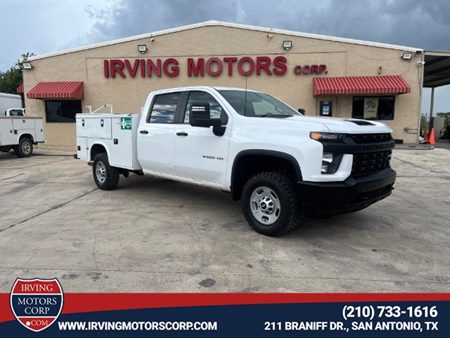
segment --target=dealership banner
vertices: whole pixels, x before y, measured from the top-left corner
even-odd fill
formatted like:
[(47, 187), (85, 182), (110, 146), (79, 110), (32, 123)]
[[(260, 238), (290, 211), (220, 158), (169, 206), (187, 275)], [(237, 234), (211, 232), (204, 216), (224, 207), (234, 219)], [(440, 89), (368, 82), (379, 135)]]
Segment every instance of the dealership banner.
[(0, 337), (191, 337), (448, 337), (450, 333), (450, 294), (353, 294), (311, 294), (298, 294), (186, 293), (64, 293), (58, 281), (38, 279), (29, 280), (17, 279), (10, 293), (0, 294)]

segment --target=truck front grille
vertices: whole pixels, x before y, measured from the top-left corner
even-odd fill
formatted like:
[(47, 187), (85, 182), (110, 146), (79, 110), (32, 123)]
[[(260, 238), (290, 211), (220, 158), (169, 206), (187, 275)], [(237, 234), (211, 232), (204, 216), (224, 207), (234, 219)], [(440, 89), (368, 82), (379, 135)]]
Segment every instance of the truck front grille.
[(353, 154), (353, 161), (352, 172), (351, 176), (361, 176), (385, 169), (390, 167), (390, 161), (392, 154), (392, 150), (387, 150), (383, 151)]
[(376, 134), (351, 134), (349, 135), (352, 140), (357, 144), (376, 143), (384, 142), (389, 141), (392, 139), (391, 134), (387, 133), (378, 133)]

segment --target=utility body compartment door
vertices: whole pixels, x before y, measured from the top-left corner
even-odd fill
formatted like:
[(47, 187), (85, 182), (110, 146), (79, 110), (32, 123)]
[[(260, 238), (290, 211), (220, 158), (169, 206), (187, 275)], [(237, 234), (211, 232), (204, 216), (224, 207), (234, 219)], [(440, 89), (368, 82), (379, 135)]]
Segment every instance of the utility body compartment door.
[(13, 129), (18, 130), (24, 131), (28, 131), (32, 134), (33, 134), (35, 127), (35, 123), (34, 119), (18, 118), (14, 118), (12, 119), (13, 123)]
[(104, 114), (104, 116), (97, 116), (94, 114), (80, 114), (80, 118), (76, 118), (77, 137), (99, 138), (102, 139), (110, 139), (112, 135), (111, 124), (111, 118)]
[(0, 146), (9, 145), (13, 145), (18, 143), (18, 135), (15, 135), (13, 129), (12, 123), (12, 119), (6, 117), (2, 118), (0, 116)]
[(41, 143), (45, 142), (45, 138), (43, 128), (43, 119), (41, 118), (35, 118), (34, 121), (34, 132), (35, 130), (34, 141), (37, 143)]
[(127, 116), (122, 115), (111, 117), (112, 137), (110, 148), (110, 155), (111, 157), (109, 161), (112, 166), (129, 169), (141, 169), (137, 157), (137, 133), (140, 116), (139, 114), (131, 114)]

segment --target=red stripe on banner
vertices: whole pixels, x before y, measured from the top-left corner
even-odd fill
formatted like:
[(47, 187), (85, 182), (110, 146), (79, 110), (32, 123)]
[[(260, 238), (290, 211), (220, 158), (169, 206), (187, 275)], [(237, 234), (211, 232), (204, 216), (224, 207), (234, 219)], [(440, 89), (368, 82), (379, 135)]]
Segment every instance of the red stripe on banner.
[(27, 94), (27, 98), (34, 99), (74, 99), (83, 100), (84, 96), (84, 91), (83, 82), (40, 82), (30, 90)]
[(411, 89), (408, 83), (399, 75), (390, 75), (386, 76), (359, 76), (337, 77), (319, 77), (313, 78), (313, 96), (324, 95), (330, 95), (375, 94), (396, 94), (409, 93)]
[[(417, 301), (450, 301), (450, 293), (315, 293), (299, 294), (285, 293), (281, 294), (275, 293), (261, 293), (257, 294), (237, 293), (144, 293), (65, 293), (64, 298), (64, 306), (62, 314), (130, 309), (184, 307), (256, 304), (299, 303), (326, 303), (349, 302), (394, 302)], [(0, 322), (8, 321), (14, 319), (9, 303), (9, 294), (3, 292), (0, 296)]]

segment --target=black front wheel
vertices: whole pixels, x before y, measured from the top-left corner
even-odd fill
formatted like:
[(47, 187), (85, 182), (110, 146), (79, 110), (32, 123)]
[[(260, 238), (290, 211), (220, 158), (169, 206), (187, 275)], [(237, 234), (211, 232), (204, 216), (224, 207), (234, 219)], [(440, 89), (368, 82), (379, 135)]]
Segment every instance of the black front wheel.
[(291, 180), (283, 174), (276, 172), (262, 172), (250, 178), (244, 186), (241, 204), (245, 218), (251, 227), (259, 233), (270, 236), (278, 236), (286, 233), (300, 226), (301, 224), (301, 213), (294, 186)]
[(105, 190), (112, 190), (116, 188), (118, 184), (119, 180), (119, 171), (117, 168), (110, 166), (108, 159), (107, 153), (102, 153), (95, 156), (94, 160), (93, 169), (93, 176), (96, 184), (100, 189)]

